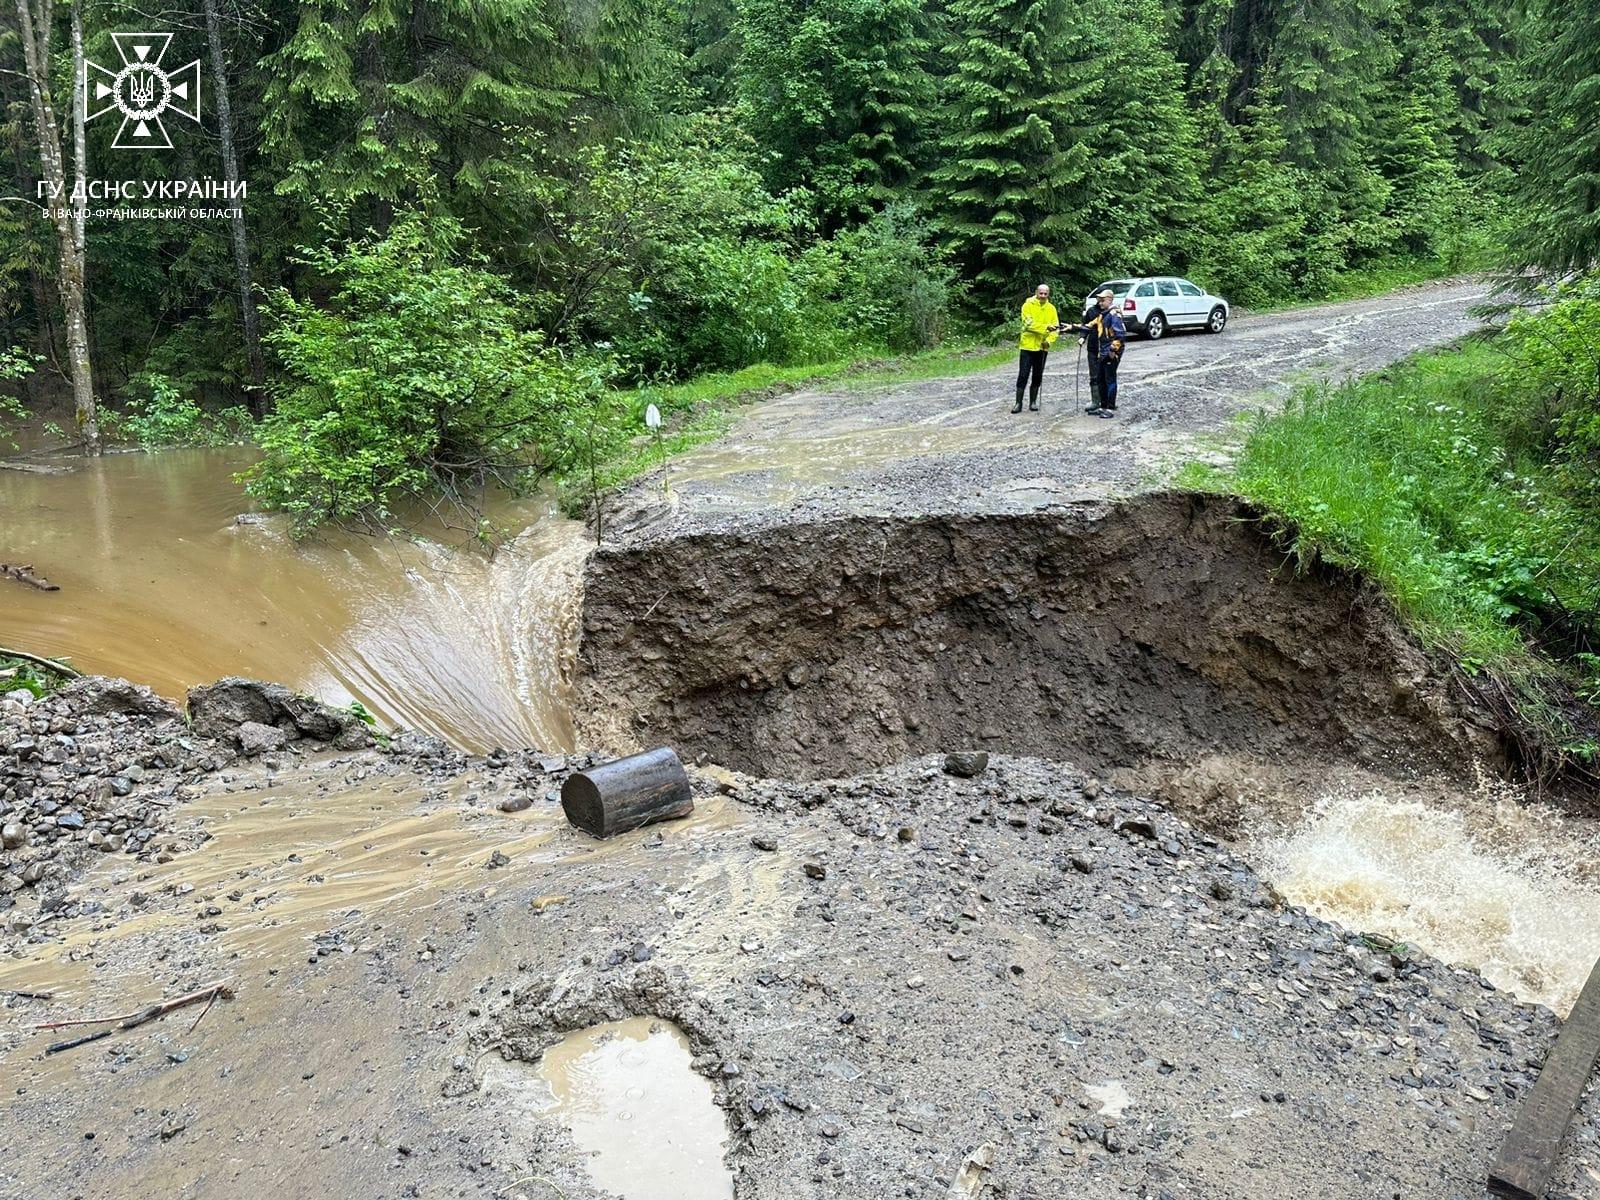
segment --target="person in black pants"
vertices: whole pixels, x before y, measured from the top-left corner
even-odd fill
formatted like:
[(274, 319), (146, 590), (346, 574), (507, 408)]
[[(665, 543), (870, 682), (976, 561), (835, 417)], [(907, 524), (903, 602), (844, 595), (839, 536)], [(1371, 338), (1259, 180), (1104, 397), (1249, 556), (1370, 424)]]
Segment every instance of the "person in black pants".
[(1057, 311), (1051, 303), (1049, 285), (1040, 284), (1033, 295), (1023, 304), (1021, 312), (1022, 331), (1020, 341), (1019, 364), (1013, 413), (1022, 413), (1024, 390), (1028, 390), (1030, 411), (1039, 411), (1039, 398), (1049, 347), (1058, 339), (1060, 326)]

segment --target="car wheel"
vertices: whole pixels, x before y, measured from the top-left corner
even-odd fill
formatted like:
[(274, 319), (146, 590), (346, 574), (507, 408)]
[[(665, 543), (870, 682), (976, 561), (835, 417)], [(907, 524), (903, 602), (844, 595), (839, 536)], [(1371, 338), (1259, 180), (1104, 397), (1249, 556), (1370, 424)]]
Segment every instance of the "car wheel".
[(1217, 306), (1210, 312), (1207, 323), (1207, 329), (1213, 333), (1221, 333), (1225, 328), (1227, 321), (1227, 314), (1223, 306)]
[(1157, 312), (1150, 315), (1145, 324), (1145, 334), (1151, 340), (1160, 340), (1167, 331), (1167, 323), (1163, 314)]

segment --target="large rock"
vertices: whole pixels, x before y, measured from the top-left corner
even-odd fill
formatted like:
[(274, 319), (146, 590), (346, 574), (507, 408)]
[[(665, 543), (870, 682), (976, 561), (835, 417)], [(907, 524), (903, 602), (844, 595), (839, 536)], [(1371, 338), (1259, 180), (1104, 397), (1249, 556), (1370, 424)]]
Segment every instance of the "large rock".
[[(192, 688), (188, 693), (189, 718), (196, 733), (238, 745), (242, 743), (241, 728), (248, 724), (274, 727), (290, 738), (302, 737), (331, 744), (341, 749), (357, 749), (371, 744), (371, 735), (365, 724), (349, 712), (340, 712), (281, 685), (229, 676), (213, 684)], [(259, 743), (259, 738), (247, 733), (251, 740)]]
[(278, 727), (251, 721), (247, 721), (240, 724), (236, 732), (239, 749), (246, 756), (253, 756), (283, 749), (288, 740), (288, 734)]
[(107, 715), (118, 714), (143, 715), (165, 719), (180, 720), (181, 714), (174, 704), (154, 693), (150, 688), (122, 679), (93, 676), (73, 680), (52, 694), (52, 698), (73, 712), (82, 715)]
[(988, 768), (988, 753), (981, 751), (959, 751), (947, 754), (944, 761), (943, 768), (946, 773), (965, 778), (972, 778), (978, 776)]

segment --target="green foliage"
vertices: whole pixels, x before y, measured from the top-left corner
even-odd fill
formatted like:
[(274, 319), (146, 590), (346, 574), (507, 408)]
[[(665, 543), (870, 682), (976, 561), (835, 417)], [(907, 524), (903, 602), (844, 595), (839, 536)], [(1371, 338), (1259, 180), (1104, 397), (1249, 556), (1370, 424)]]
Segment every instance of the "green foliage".
[[(9, 349), (0, 349), (0, 383), (18, 381), (30, 375), (41, 359), (13, 346)], [(19, 399), (5, 392), (0, 392), (0, 440), (14, 447), (10, 431), (14, 426), (26, 420), (27, 412)]]
[(267, 505), (290, 512), (302, 529), (327, 521), (363, 518), (387, 523), (404, 500), (439, 492), (456, 496), (492, 477), (512, 482), (539, 464), (539, 447), (556, 446), (574, 373), (563, 359), (521, 323), (525, 301), (479, 263), (455, 265), (463, 230), (449, 218), (416, 209), (401, 213), (386, 236), (371, 235), (337, 248), (310, 247), (302, 261), (316, 272), (329, 298), (321, 304), (280, 292), (272, 305), (276, 326), (266, 339), (284, 368), (275, 411), (260, 427), (263, 458), (248, 474), (248, 490)]
[(929, 9), (921, 0), (818, 0), (798, 8), (785, 0), (739, 0), (737, 27), (741, 52), (735, 71), (739, 122), (762, 148), (764, 173), (773, 189), (812, 188), (821, 212), (832, 220), (870, 211), (902, 194), (915, 175), (934, 92), (934, 79), (927, 69)]
[(68, 682), (72, 676), (65, 671), (50, 670), (31, 660), (15, 658), (0, 650), (0, 694), (15, 689), (25, 690), (36, 698), (43, 696)]
[(804, 218), (792, 203), (767, 192), (743, 134), (715, 116), (684, 123), (670, 136), (640, 148), (621, 141), (591, 148), (563, 171), (552, 162), (531, 191), (542, 237), (534, 258), (540, 281), (534, 309), (546, 325), (573, 341), (614, 351), (626, 376), (648, 379), (682, 376), (698, 370), (733, 370), (762, 361), (781, 364), (821, 361), (866, 349), (903, 351), (933, 345), (943, 333), (954, 273), (931, 246), (931, 235), (909, 203), (898, 203), (829, 239), (809, 239)]
[(186, 446), (218, 446), (248, 441), (254, 431), (249, 411), (244, 406), (230, 406), (210, 412), (192, 397), (185, 396), (168, 377), (154, 373), (145, 373), (131, 381), (131, 395), (123, 411), (108, 411), (103, 415), (102, 426), (107, 437), (128, 441), (147, 448)]
[(1505, 150), (1522, 158), (1515, 189), (1525, 215), (1514, 246), (1521, 262), (1556, 272), (1590, 269), (1600, 258), (1600, 7), (1536, 0), (1528, 5), (1527, 36), (1520, 95), (1528, 111), (1527, 124), (1503, 133)]
[[(1423, 358), (1375, 377), (1336, 387), (1318, 384), (1297, 394), (1283, 412), (1258, 418), (1225, 484), (1259, 504), (1281, 522), (1301, 560), (1317, 559), (1358, 568), (1376, 580), (1425, 639), (1454, 655), (1464, 668), (1506, 681), (1523, 714), (1561, 756), (1576, 752), (1596, 728), (1596, 715), (1576, 713), (1559, 698), (1600, 690), (1594, 639), (1600, 628), (1600, 529), (1594, 495), (1583, 492), (1578, 478), (1535, 452), (1541, 431), (1551, 426), (1549, 402), (1563, 390), (1565, 366), (1525, 359), (1527, 332), (1516, 332)], [(1559, 309), (1552, 316), (1527, 318), (1564, 323), (1569, 315)]]
[(1574, 493), (1587, 497), (1595, 507), (1594, 518), (1600, 521), (1600, 275), (1591, 275), (1561, 284), (1544, 297), (1550, 305), (1521, 312), (1510, 321), (1502, 341), (1516, 361), (1518, 374), (1538, 381), (1541, 404), (1532, 428), (1527, 431), (1533, 450), (1555, 461)]
[[(1561, 270), (1600, 256), (1600, 19), (1590, 7), (1458, 0), (933, 0), (426, 0), (263, 0), (223, 9), (222, 37), (242, 174), (250, 185), (244, 220), (260, 293), (324, 308), (331, 281), (317, 257), (388, 232), (418, 203), (456, 232), (430, 267), (494, 275), (519, 335), (542, 334), (541, 354), (613, 356), (627, 385), (771, 363), (787, 366), (935, 344), (957, 308), (988, 329), (1041, 279), (1068, 295), (1113, 272), (1184, 272), (1248, 306), (1341, 293), (1358, 280), (1479, 268), (1514, 234), (1521, 261)], [(245, 399), (257, 364), (241, 341), (242, 306), (228, 221), (93, 221), (87, 242), (95, 377), (151, 441), (193, 438), (191, 411), (152, 395), (152, 376), (213, 408)], [(26, 346), (56, 364), (65, 358), (51, 230), (29, 206), (0, 204), (0, 344)], [(217, 139), (204, 137), (126, 165), (149, 178), (219, 176)], [(41, 169), (15, 89), (0, 116), (17, 174), (6, 195), (30, 196)], [(116, 124), (93, 124), (89, 160), (99, 162)], [(90, 56), (114, 56), (101, 22), (90, 21)], [(71, 94), (68, 55), (55, 67), (60, 112)], [(185, 27), (173, 52), (205, 56), (202, 39)], [(19, 68), (16, 39), (0, 40), (0, 69)], [(55, 6), (57, 45), (71, 6)]]

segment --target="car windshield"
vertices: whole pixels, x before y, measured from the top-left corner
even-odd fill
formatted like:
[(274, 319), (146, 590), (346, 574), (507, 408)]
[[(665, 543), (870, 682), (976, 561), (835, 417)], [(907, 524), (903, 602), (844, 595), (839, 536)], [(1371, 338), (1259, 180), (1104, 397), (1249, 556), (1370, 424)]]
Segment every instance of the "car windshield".
[(1096, 294), (1109, 288), (1117, 296), (1124, 296), (1134, 284), (1132, 280), (1120, 280), (1103, 283), (1093, 288), (1091, 294)]

